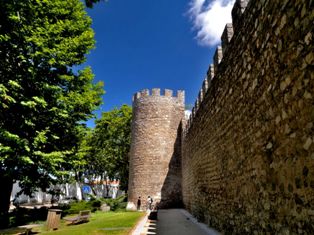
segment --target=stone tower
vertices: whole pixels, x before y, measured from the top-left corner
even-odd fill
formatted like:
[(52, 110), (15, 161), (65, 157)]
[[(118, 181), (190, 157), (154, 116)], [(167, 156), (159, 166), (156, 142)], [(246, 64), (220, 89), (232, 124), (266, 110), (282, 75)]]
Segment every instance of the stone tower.
[(128, 201), (128, 210), (136, 209), (137, 200), (139, 196), (142, 198), (142, 207), (145, 208), (147, 196), (151, 196), (155, 202), (159, 202), (160, 208), (173, 207), (181, 205), (181, 133), (180, 129), (181, 121), (184, 116), (184, 91), (178, 91), (176, 96), (173, 96), (172, 90), (165, 89), (164, 95), (160, 95), (160, 89), (152, 89), (151, 95), (149, 90), (144, 90), (135, 94), (133, 98), (133, 114), (130, 157), (129, 184)]

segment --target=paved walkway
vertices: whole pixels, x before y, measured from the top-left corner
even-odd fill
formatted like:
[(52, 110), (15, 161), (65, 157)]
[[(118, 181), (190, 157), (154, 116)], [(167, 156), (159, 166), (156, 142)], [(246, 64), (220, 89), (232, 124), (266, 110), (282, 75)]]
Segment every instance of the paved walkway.
[(152, 234), (163, 235), (219, 235), (219, 233), (213, 229), (208, 228), (205, 224), (200, 223), (190, 214), (186, 210), (180, 209), (169, 209), (165, 210), (158, 210), (158, 220), (153, 220), (145, 219), (146, 223), (143, 227), (143, 220), (141, 226), (138, 226), (134, 234), (139, 235), (137, 234), (144, 235)]
[(131, 235), (138, 235), (142, 234), (146, 224), (147, 224), (148, 220), (148, 212), (137, 224), (133, 231), (132, 230)]

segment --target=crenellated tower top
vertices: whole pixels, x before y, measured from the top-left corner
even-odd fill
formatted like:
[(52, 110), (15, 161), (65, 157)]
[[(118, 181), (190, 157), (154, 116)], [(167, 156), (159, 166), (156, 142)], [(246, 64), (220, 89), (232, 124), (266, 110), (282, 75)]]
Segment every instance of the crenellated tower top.
[(176, 102), (184, 104), (185, 98), (185, 92), (182, 90), (178, 90), (175, 96), (173, 90), (168, 89), (164, 89), (163, 94), (161, 93), (161, 89), (159, 88), (154, 88), (150, 91), (149, 89), (144, 89), (141, 91), (134, 94), (133, 98), (133, 102), (135, 102), (141, 99), (148, 97), (164, 97), (171, 98)]
[(136, 93), (133, 97), (133, 110), (130, 157), (129, 183), (128, 202), (128, 209), (135, 210), (138, 197), (145, 199), (149, 196), (153, 197), (154, 202), (158, 203), (160, 208), (163, 208), (180, 205), (181, 201), (181, 180), (180, 176), (181, 146), (181, 139), (178, 134), (184, 114), (184, 106), (185, 92), (181, 90), (177, 91), (175, 96), (173, 90), (167, 89), (163, 90), (162, 95), (160, 88), (155, 88), (151, 90), (145, 89)]

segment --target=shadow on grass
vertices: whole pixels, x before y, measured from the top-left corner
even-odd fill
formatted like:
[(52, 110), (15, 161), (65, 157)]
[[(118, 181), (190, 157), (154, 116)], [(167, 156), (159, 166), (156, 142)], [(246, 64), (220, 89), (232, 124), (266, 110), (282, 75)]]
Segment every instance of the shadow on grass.
[[(29, 208), (19, 207), (15, 209), (11, 212), (4, 214), (0, 214), (0, 229), (5, 229), (17, 227), (23, 225), (24, 225), (38, 221), (46, 221), (48, 212), (48, 209), (62, 209), (64, 208), (56, 207), (44, 207), (44, 206), (39, 208), (33, 207), (35, 208)], [(2, 235), (2, 233), (0, 233), (0, 235)]]
[[(25, 232), (26, 230), (21, 228), (15, 227), (16, 228), (12, 228), (0, 230), (0, 235), (20, 235), (25, 234)], [(27, 233), (29, 234), (39, 234), (39, 232), (32, 232), (34, 231)]]
[(82, 224), (89, 223), (89, 221), (79, 221), (81, 222), (71, 223), (67, 223), (64, 225), (69, 226), (73, 226)]
[(9, 234), (7, 235), (14, 234), (19, 234), (23, 232), (24, 232), (24, 230), (17, 228), (9, 228), (11, 229), (6, 229), (0, 230), (0, 235)]
[(11, 212), (0, 216), (0, 229), (5, 229), (18, 226), (27, 224), (31, 222), (43, 220), (46, 220), (47, 216), (48, 209), (47, 207), (35, 208), (32, 209), (19, 207), (21, 208), (17, 208)]

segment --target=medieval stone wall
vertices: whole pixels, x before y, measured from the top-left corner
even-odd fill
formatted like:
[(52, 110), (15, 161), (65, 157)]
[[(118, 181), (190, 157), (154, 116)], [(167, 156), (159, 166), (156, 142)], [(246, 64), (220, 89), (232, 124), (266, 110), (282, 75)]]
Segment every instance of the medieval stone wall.
[(182, 182), (183, 200), (185, 207), (200, 219), (209, 225), (228, 234), (314, 234), (314, 41), (314, 1), (304, 0), (293, 1), (285, 0), (256, 0), (252, 1), (237, 0), (233, 12), (233, 26), (228, 24), (222, 37), (222, 46), (217, 49), (214, 59), (214, 65), (210, 67), (209, 71), (184, 133), (182, 167)]
[(132, 140), (130, 154), (130, 167), (128, 201), (128, 208), (133, 209), (136, 204), (138, 196), (141, 196), (143, 203), (143, 209), (145, 209), (146, 200), (148, 196), (151, 196), (155, 202), (160, 201), (160, 207), (168, 207), (177, 205), (181, 203), (181, 138), (178, 134), (179, 126), (184, 114), (184, 91), (178, 91), (176, 97), (174, 97), (171, 90), (166, 89), (164, 95), (160, 95), (160, 89), (152, 89), (152, 94), (150, 95), (148, 90), (144, 90), (136, 94), (133, 101)]

